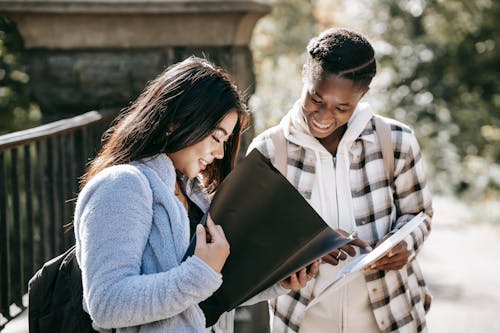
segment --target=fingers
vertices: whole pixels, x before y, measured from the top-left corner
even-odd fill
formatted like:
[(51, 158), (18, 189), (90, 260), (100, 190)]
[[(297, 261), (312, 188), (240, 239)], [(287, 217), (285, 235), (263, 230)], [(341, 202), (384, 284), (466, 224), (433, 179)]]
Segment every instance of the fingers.
[[(340, 249), (347, 254), (352, 257), (354, 257), (356, 255), (356, 251), (355, 250), (352, 246), (348, 245), (345, 245), (340, 248)], [(344, 260), (346, 259), (341, 259)]]
[(293, 290), (292, 287), (292, 285), (297, 283), (297, 278), (296, 274), (293, 274), (291, 275), (285, 279), (281, 281), (280, 282), (281, 286), (286, 289), (290, 289)]
[(194, 254), (206, 263), (213, 269), (220, 273), (230, 253), (230, 246), (225, 236), (225, 234), (221, 226), (215, 224), (209, 215), (206, 222), (206, 228), (200, 224), (196, 228), (196, 232), (197, 238), (195, 252)]
[(348, 244), (356, 246), (368, 252), (372, 251), (372, 248), (367, 241), (365, 241), (359, 238), (355, 238)]
[(213, 243), (217, 243), (221, 242), (226, 241), (226, 238), (223, 230), (221, 226), (215, 224), (210, 215), (208, 215), (206, 223), (207, 229), (210, 235), (211, 239)]
[(406, 243), (402, 242), (389, 251), (386, 256), (382, 257), (373, 264), (368, 267), (368, 269), (377, 270), (396, 270), (400, 269), (405, 266), (408, 262), (409, 256), (409, 251), (407, 250)]
[(378, 261), (374, 264), (370, 266), (369, 265), (369, 269), (374, 270), (397, 270), (403, 268), (407, 263), (407, 257), (403, 256), (397, 256), (388, 259), (385, 257)]
[(321, 261), (320, 260), (316, 260), (316, 261), (312, 263), (309, 267), (307, 274), (309, 279), (311, 279), (316, 276), (319, 272), (319, 266)]
[(342, 229), (336, 229), (335, 231), (341, 235), (341, 236), (345, 237), (349, 237), (351, 235), (348, 232)]
[(281, 286), (285, 288), (290, 290), (297, 291), (306, 286), (307, 282), (309, 281), (317, 275), (319, 271), (320, 260), (316, 260), (315, 262), (295, 273), (290, 275), (290, 276), (280, 282)]
[(406, 261), (405, 260), (401, 260), (399, 261), (395, 261), (382, 265), (378, 266), (373, 270), (397, 270), (401, 269), (406, 265)]
[(199, 223), (196, 227), (196, 244), (197, 248), (199, 245), (206, 245), (207, 241), (206, 239), (206, 235), (205, 228), (200, 224)]
[(306, 268), (303, 268), (298, 272), (291, 275), (287, 278), (283, 280), (280, 282), (283, 287), (290, 290), (297, 291), (304, 287), (307, 283), (308, 279), (309, 280), (306, 272)]
[[(352, 245), (349, 250), (345, 249), (344, 250), (344, 246), (341, 248), (345, 251), (350, 255), (353, 256), (355, 255), (355, 250), (351, 247), (355, 246), (363, 249), (368, 252), (372, 251), (372, 249), (368, 242), (361, 239), (357, 237), (354, 237), (352, 241), (347, 244)], [(345, 237), (353, 237), (353, 235), (357, 235), (355, 231), (352, 235), (342, 229), (336, 229), (337, 232), (341, 235)]]
[(307, 268), (305, 267), (299, 271), (298, 276), (298, 287), (299, 289), (305, 286), (307, 282), (309, 279), (307, 272)]
[(210, 215), (208, 215), (206, 222), (206, 228), (212, 237), (212, 238), (216, 238), (218, 234), (218, 231), (215, 224)]
[(408, 252), (407, 247), (407, 243), (404, 241), (402, 241), (394, 247), (388, 252), (388, 257), (391, 257), (399, 253), (403, 253)]
[(335, 266), (338, 265), (339, 261), (340, 260), (336, 259), (334, 253), (333, 255), (331, 254), (336, 252), (332, 252), (322, 257), (322, 261)]
[(323, 257), (322, 258), (323, 261), (333, 265), (338, 265), (340, 261), (346, 260), (348, 258), (348, 254), (351, 256), (355, 256), (356, 252), (355, 251), (352, 247), (349, 249), (347, 249), (350, 246), (346, 246), (346, 251), (343, 246), (339, 249), (336, 249), (331, 252)]

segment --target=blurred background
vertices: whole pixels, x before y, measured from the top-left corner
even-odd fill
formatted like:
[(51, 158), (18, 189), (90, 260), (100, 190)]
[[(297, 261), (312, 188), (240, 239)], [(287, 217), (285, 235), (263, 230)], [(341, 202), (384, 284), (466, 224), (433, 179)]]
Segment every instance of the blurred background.
[[(375, 47), (379, 68), (368, 97), (377, 111), (411, 125), (416, 131), (425, 154), (434, 192), (476, 202), (498, 201), (500, 185), (500, 40), (500, 2), (491, 0), (464, 1), (460, 0), (360, 0), (356, 1), (340, 0), (270, 0), (273, 11), (258, 21), (251, 40), (256, 75), (255, 92), (250, 99), (250, 107), (254, 114), (256, 133), (277, 123), (300, 94), (301, 84), (300, 73), (308, 40), (324, 28), (335, 26), (352, 28), (365, 34)], [(0, 134), (27, 128), (42, 123), (44, 112), (30, 96), (27, 87), (30, 78), (26, 69), (26, 52), (14, 22), (5, 16), (0, 16)], [(500, 216), (483, 216), (498, 221)]]
[(499, 1), (477, 0), (471, 1), (453, 0), (431, 1), (383, 0), (349, 1), (338, 0), (290, 1), (272, 1), (275, 7), (272, 14), (262, 19), (257, 25), (252, 44), (256, 61), (257, 89), (251, 100), (251, 108), (256, 114), (256, 126), (257, 132), (276, 123), (298, 97), (301, 89), (300, 72), (306, 46), (309, 39), (325, 28), (333, 26), (349, 27), (364, 33), (373, 44), (376, 51), (379, 68), (368, 97), (377, 111), (411, 125), (416, 131), (427, 160), (427, 169), (431, 176), (434, 193), (459, 196), (468, 200), (480, 201), (497, 200), (500, 187), (500, 37), (500, 5)]
[[(250, 108), (253, 114), (253, 130), (256, 134), (277, 123), (300, 95), (301, 83), (300, 73), (308, 40), (327, 27), (336, 26), (354, 29), (367, 36), (374, 46), (378, 63), (378, 71), (367, 98), (378, 113), (397, 119), (411, 126), (416, 132), (423, 150), (430, 185), (436, 199), (434, 229), (422, 255), (423, 267), (436, 298), (430, 316), (431, 332), (499, 331), (500, 323), (494, 313), (500, 306), (500, 261), (496, 256), (500, 251), (500, 150), (500, 2), (492, 0), (325, 0), (270, 0), (261, 2), (271, 5), (272, 10), (257, 22), (250, 41), (255, 77), (242, 89), (248, 91)], [(28, 62), (30, 50), (26, 49), (15, 22), (6, 15), (0, 15), (0, 135), (32, 127), (59, 119), (54, 113), (40, 106), (29, 87), (30, 77)], [(446, 320), (456, 325), (445, 324)]]

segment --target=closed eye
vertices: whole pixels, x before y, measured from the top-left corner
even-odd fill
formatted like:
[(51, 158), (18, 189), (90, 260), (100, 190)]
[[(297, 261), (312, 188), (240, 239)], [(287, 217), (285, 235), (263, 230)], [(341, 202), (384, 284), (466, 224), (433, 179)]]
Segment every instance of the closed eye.
[(222, 140), (218, 138), (214, 135), (211, 135), (213, 140), (218, 143), (222, 142), (220, 141)]
[(308, 94), (311, 99), (313, 103), (318, 104), (322, 104), (322, 100), (317, 98), (317, 94), (313, 91), (309, 91)]

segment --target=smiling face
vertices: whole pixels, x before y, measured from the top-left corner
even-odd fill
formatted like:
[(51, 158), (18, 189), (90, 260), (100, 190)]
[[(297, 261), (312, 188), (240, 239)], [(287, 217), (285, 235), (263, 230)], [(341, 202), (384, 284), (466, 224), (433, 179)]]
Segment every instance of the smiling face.
[(224, 146), (235, 127), (238, 120), (238, 115), (236, 111), (230, 111), (216, 127), (211, 134), (200, 141), (192, 145), (175, 152), (168, 154), (174, 165), (175, 169), (189, 178), (193, 178), (195, 177), (216, 159), (222, 159), (224, 156)]
[(304, 114), (306, 117), (309, 129), (312, 135), (318, 139), (327, 139), (328, 137), (338, 135), (341, 127), (347, 123), (352, 115), (359, 101), (365, 93), (363, 89), (355, 85), (352, 80), (343, 78), (334, 74), (327, 74), (321, 79), (314, 79), (304, 70), (303, 78), (304, 84), (301, 99)]

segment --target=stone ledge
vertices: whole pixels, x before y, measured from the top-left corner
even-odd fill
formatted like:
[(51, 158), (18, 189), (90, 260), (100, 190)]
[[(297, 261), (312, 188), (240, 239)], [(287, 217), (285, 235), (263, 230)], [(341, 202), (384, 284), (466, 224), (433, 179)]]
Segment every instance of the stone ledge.
[(269, 12), (271, 8), (265, 1), (229, 0), (230, 1), (218, 0), (0, 0), (0, 10), (12, 13), (44, 13), (73, 14), (89, 14), (93, 13), (122, 14), (150, 13), (152, 14), (171, 13), (230, 12), (258, 12), (265, 14)]
[(175, 46), (241, 46), (248, 45), (255, 24), (259, 18), (270, 12), (271, 7), (262, 1), (182, 0), (173, 1), (165, 0), (144, 1), (136, 0), (85, 0), (53, 0), (49, 1), (35, 0), (0, 0), (0, 12), (4, 12), (16, 22), (25, 42), (26, 48), (39, 48), (67, 50), (73, 49), (104, 48), (141, 48)]

